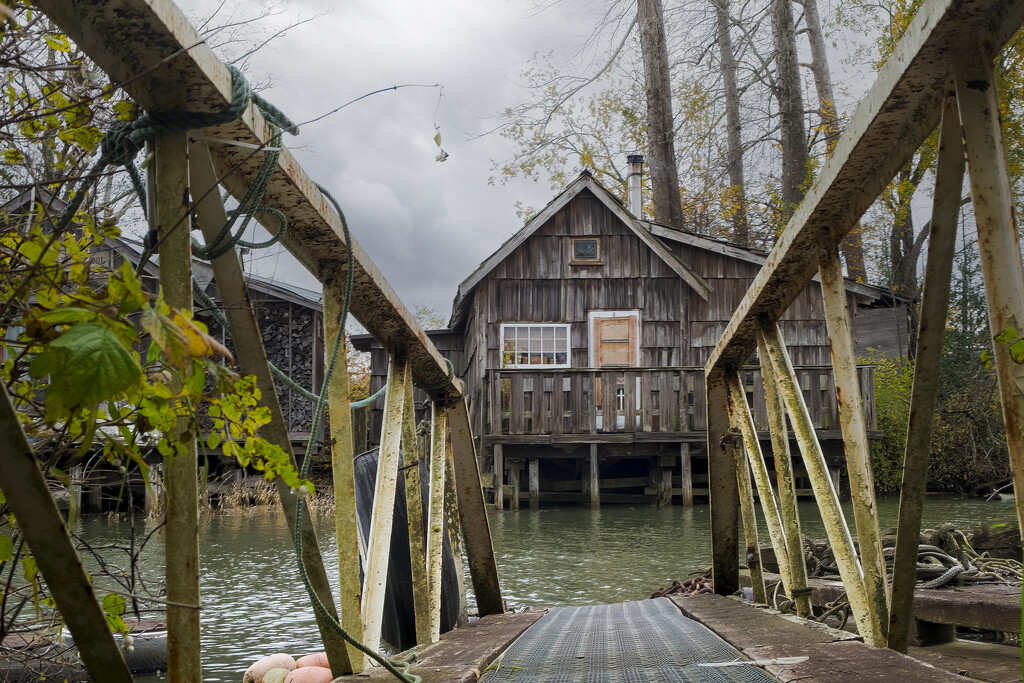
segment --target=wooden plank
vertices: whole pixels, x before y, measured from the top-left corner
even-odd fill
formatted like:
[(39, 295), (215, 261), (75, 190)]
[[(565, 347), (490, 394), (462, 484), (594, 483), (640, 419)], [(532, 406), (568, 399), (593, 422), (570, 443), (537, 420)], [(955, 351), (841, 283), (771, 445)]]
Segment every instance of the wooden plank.
[(693, 501), (693, 485), (692, 462), (690, 450), (691, 448), (690, 444), (684, 442), (679, 444), (681, 468), (681, 477), (680, 494), (682, 498), (682, 503), (684, 507), (692, 507)]
[(641, 430), (645, 432), (649, 432), (653, 431), (653, 423), (654, 411), (652, 397), (653, 386), (657, 386), (659, 375), (652, 375), (649, 371), (640, 373), (640, 404)]
[(588, 486), (590, 507), (594, 509), (599, 508), (601, 503), (598, 451), (598, 445), (593, 442), (590, 446), (588, 477)]
[[(381, 437), (370, 531), (367, 541), (367, 553), (362, 599), (364, 643), (374, 649), (380, 642), (389, 559), (400, 452), (406, 383), (409, 379), (409, 363), (406, 357), (393, 354), (390, 357), (385, 398), (384, 421)], [(364, 668), (370, 665), (369, 659), (364, 656)]]
[(566, 400), (565, 383), (567, 378), (564, 373), (556, 373), (554, 376), (554, 383), (551, 402), (552, 419), (551, 434), (559, 434), (563, 433), (566, 413)]
[(824, 164), (816, 180), (788, 224), (708, 360), (707, 367), (740, 368), (754, 348), (760, 317), (776, 322), (810, 280), (817, 268), (817, 250), (823, 247), (836, 248), (883, 189), (937, 125), (950, 57), (960, 45), (977, 46), (976, 63), (988, 65), (1024, 20), (1024, 4), (1011, 0), (983, 0), (967, 3), (950, 0), (932, 0), (922, 5), (874, 84), (842, 134), (831, 157)]
[(523, 383), (525, 378), (522, 373), (509, 373), (510, 385), (510, 401), (509, 434), (524, 434), (524, 413), (525, 407)]
[[(45, 580), (48, 588), (62, 614), (78, 648), (82, 660), (94, 680), (107, 680), (113, 683), (130, 683), (133, 679), (122, 654), (110, 631), (91, 582), (77, 553), (64, 522), (20, 425), (9, 395), (4, 390), (0, 403), (0, 487)], [(198, 612), (198, 604), (194, 603), (193, 611)]]
[[(167, 609), (167, 671), (169, 677), (182, 680), (201, 678), (199, 611), (193, 607), (199, 604), (198, 484), (195, 437), (190, 435), (191, 417), (180, 417), (171, 434), (171, 440), (180, 444), (174, 458), (168, 459), (165, 469), (166, 532), (165, 547), (165, 562)], [(190, 236), (188, 230), (175, 229), (188, 224), (188, 150), (186, 133), (160, 135), (153, 144), (155, 172), (150, 174), (151, 187), (149, 215), (158, 233), (160, 263), (160, 284), (166, 303), (188, 313), (193, 309)], [(185, 99), (182, 92), (175, 100), (182, 105)]]
[(535, 458), (528, 459), (528, 475), (529, 501), (530, 509), (539, 509), (539, 460)]
[(638, 375), (635, 372), (627, 371), (622, 374), (623, 396), (623, 407), (621, 411), (624, 424), (623, 429), (627, 432), (637, 432), (637, 427), (636, 419), (637, 417), (637, 399), (636, 392)]
[(493, 447), (493, 477), (492, 484), (494, 491), (494, 505), (496, 510), (501, 511), (504, 509), (504, 478), (505, 468), (502, 443), (495, 443)]
[(735, 648), (742, 650), (751, 647), (770, 645), (785, 645), (804, 646), (815, 643), (833, 642), (840, 638), (856, 638), (855, 634), (847, 634), (824, 627), (818, 629), (814, 623), (787, 619), (747, 602), (725, 596), (705, 593), (689, 596), (674, 596), (670, 597), (684, 615), (703, 624)]
[(438, 642), (440, 635), (443, 535), (444, 525), (445, 481), (448, 473), (447, 469), (446, 446), (448, 439), (447, 411), (436, 402), (432, 402), (431, 409), (429, 504), (427, 532), (427, 545), (429, 642)]
[(421, 457), (416, 432), (416, 420), (413, 383), (407, 374), (404, 390), (401, 428), (402, 474), (404, 481), (413, 601), (416, 639), (417, 643), (430, 642), (429, 589), (427, 573), (426, 542), (424, 535), (424, 510), (419, 462)]
[[(411, 661), (410, 673), (420, 677), (423, 683), (471, 683), (478, 681), (483, 672), (528, 628), (546, 613), (542, 610), (529, 610), (522, 612), (487, 616), (442, 635), (439, 642), (420, 646), (396, 655), (392, 661), (400, 662)], [(345, 676), (335, 679), (335, 683), (358, 683), (369, 680), (396, 680), (393, 676), (381, 667), (375, 667), (358, 676)]]
[(766, 670), (783, 682), (818, 683), (831, 683), (835, 681), (854, 682), (900, 681), (904, 683), (934, 683), (964, 681), (963, 677), (936, 668), (907, 656), (888, 649), (873, 648), (863, 643), (855, 641), (807, 644), (798, 647), (789, 645), (753, 647), (743, 650), (744, 655), (753, 659), (766, 661), (795, 656), (808, 658), (796, 663), (772, 663), (765, 666)]
[(504, 613), (504, 607), (483, 494), (472, 432), (470, 426), (468, 409), (464, 401), (460, 401), (448, 410), (456, 487), (458, 494), (458, 507), (465, 549), (480, 616)]
[(520, 482), (521, 462), (518, 460), (511, 460), (508, 467), (508, 473), (509, 483), (511, 490), (510, 509), (513, 511), (519, 511), (520, 495)]

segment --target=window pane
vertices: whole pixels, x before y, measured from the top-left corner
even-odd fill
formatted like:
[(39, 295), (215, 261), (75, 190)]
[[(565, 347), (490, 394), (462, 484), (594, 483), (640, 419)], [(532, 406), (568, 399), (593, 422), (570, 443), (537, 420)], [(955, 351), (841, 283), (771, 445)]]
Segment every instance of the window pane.
[(567, 364), (567, 354), (564, 352), (559, 352), (555, 354), (556, 362), (558, 364)]
[(561, 340), (565, 340), (567, 335), (567, 328), (563, 327), (556, 327), (555, 330), (555, 338)]

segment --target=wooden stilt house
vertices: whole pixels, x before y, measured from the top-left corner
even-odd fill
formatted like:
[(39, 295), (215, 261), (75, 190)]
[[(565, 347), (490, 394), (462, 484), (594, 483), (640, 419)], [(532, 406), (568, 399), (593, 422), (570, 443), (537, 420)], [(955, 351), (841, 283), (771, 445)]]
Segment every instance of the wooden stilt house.
[[(605, 502), (670, 504), (674, 497), (686, 504), (706, 493), (704, 364), (765, 258), (765, 253), (637, 218), (587, 172), (582, 174), (462, 282), (455, 298), (449, 329), (433, 332), (467, 384), (474, 431), (496, 505), (548, 502)], [(839, 477), (843, 452), (820, 286), (813, 281), (780, 324), (816, 427)], [(849, 308), (871, 333), (865, 340), (881, 352), (899, 353), (906, 342), (906, 303), (887, 290), (848, 281)], [(767, 418), (759, 371), (752, 367), (744, 376), (748, 398), (767, 445)], [(875, 427), (872, 367), (862, 366), (861, 387), (870, 426)], [(372, 391), (383, 384), (386, 364), (382, 353), (373, 358)], [(355, 338), (356, 348), (372, 350), (372, 338)]]

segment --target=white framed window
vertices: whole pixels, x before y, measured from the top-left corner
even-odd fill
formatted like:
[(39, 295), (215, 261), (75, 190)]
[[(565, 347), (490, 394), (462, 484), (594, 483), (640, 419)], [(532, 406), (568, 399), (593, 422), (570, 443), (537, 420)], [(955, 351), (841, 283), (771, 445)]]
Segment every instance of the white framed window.
[(570, 362), (569, 324), (551, 323), (540, 324), (534, 323), (519, 323), (515, 324), (501, 324), (501, 368), (533, 368), (543, 366), (553, 368), (569, 368)]

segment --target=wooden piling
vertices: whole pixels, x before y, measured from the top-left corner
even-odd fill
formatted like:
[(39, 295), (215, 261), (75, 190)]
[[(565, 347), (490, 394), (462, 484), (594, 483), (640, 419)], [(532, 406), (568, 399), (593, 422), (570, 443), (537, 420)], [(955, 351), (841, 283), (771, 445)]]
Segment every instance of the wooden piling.
[[(199, 601), (198, 486), (195, 436), (190, 417), (181, 417), (169, 436), (176, 444), (176, 452), (165, 460), (166, 517), (165, 557), (168, 639), (167, 676), (173, 680), (201, 680)], [(171, 133), (157, 137), (154, 143), (154, 155), (150, 199), (150, 215), (157, 229), (160, 261), (160, 287), (167, 305), (191, 313), (193, 306), (189, 217), (188, 150), (186, 133)]]
[(745, 544), (745, 562), (750, 575), (753, 601), (762, 604), (767, 604), (767, 593), (764, 581), (753, 496), (748, 464), (735, 441), (741, 437), (737, 434), (725, 442), (726, 450), (733, 459), (739, 496)]
[(944, 102), (925, 278), (923, 288), (909, 421), (902, 478), (887, 641), (889, 648), (906, 654), (909, 643), (922, 514), (927, 478), (933, 420), (937, 400), (943, 339), (949, 302), (950, 284), (965, 163), (959, 115), (955, 97), (952, 90)]
[(852, 540), (819, 443), (781, 335), (776, 324), (764, 322), (760, 329), (776, 381), (791, 422), (815, 496), (842, 580), (845, 586), (859, 632), (866, 642), (876, 647), (885, 647), (885, 640), (879, 615), (869, 600)]
[(716, 370), (706, 375), (708, 457), (710, 510), (712, 545), (712, 576), (714, 591), (721, 595), (730, 595), (739, 589), (738, 534), (740, 499), (733, 454), (729, 450), (732, 437), (730, 432), (728, 391), (722, 371)]
[[(1011, 357), (1010, 346), (1024, 336), (1024, 279), (1016, 221), (1014, 217), (1005, 146), (999, 119), (1000, 111), (992, 60), (984, 51), (988, 46), (979, 42), (965, 42), (965, 53), (957, 56), (953, 63), (957, 98), (964, 136), (974, 210), (978, 229), (979, 252), (986, 289), (986, 300), (1002, 407), (1003, 418), (1015, 495), (1019, 529), (1024, 537), (1024, 366)], [(1004, 341), (995, 341), (1005, 333), (1009, 338)]]
[(493, 445), (493, 484), (492, 482), (494, 501), (494, 506), (497, 511), (502, 511), (504, 508), (504, 474), (505, 468), (503, 454), (503, 445), (499, 443)]
[(589, 449), (589, 474), (588, 478), (589, 494), (589, 504), (591, 508), (596, 509), (600, 507), (600, 486), (598, 452), (598, 444), (591, 443)]
[(681, 493), (682, 505), (685, 507), (692, 507), (693, 503), (693, 488), (692, 471), (691, 448), (689, 443), (683, 442), (680, 445), (681, 482)]
[(520, 481), (520, 476), (521, 464), (519, 460), (511, 460), (508, 468), (509, 482), (511, 489), (511, 494), (510, 509), (513, 511), (519, 511)]
[(528, 473), (529, 503), (530, 509), (534, 510), (539, 509), (539, 460), (535, 458), (528, 459)]
[(661, 507), (671, 506), (672, 502), (672, 467), (658, 467), (654, 468), (654, 475), (656, 494), (655, 505)]
[(795, 603), (797, 615), (804, 618), (813, 618), (813, 608), (810, 596), (807, 592), (807, 578), (789, 439), (785, 416), (785, 409), (772, 366), (762, 336), (758, 334), (759, 355), (761, 359), (761, 369), (772, 444), (774, 465), (777, 477), (781, 520), (785, 534), (792, 578), (791, 596)]
[(881, 636), (885, 638), (888, 628), (888, 580), (883, 552), (871, 463), (870, 445), (861, 397), (859, 378), (847, 297), (838, 248), (822, 249), (819, 255), (819, 269), (826, 321), (830, 341), (834, 381), (853, 509), (865, 586), (876, 619), (881, 627)]

